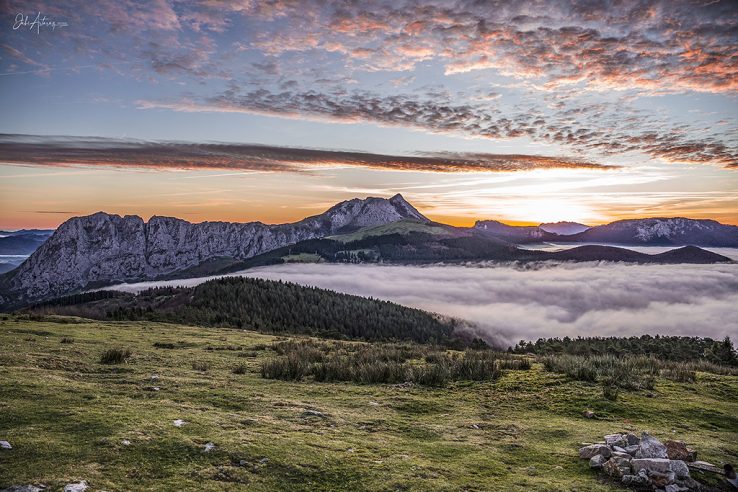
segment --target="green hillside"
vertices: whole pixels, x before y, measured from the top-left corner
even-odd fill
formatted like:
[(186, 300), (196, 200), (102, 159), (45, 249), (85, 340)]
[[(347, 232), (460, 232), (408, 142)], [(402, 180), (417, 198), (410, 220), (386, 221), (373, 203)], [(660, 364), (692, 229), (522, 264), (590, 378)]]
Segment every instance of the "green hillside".
[[(596, 475), (577, 454), (578, 445), (624, 429), (683, 439), (699, 451), (699, 458), (716, 463), (738, 460), (738, 377), (697, 372), (697, 383), (680, 383), (658, 377), (650, 391), (622, 391), (616, 402), (604, 399), (599, 386), (546, 371), (536, 362), (530, 370), (505, 370), (494, 380), (453, 382), (439, 389), (420, 385), (362, 384), (347, 382), (288, 381), (261, 378), (262, 364), (277, 357), (282, 338), (247, 331), (144, 322), (95, 322), (72, 318), (31, 319), (6, 316), (0, 323), (0, 439), (11, 442), (13, 450), (0, 450), (0, 489), (15, 484), (42, 483), (55, 490), (72, 481), (87, 480), (92, 490), (135, 491), (404, 490), (622, 491)], [(101, 364), (101, 353), (112, 348), (130, 349), (130, 357), (120, 365)], [(596, 413), (595, 419), (583, 419), (581, 412), (588, 407)], [(180, 428), (173, 424), (178, 418), (186, 423)], [(205, 453), (207, 442), (216, 447)]]

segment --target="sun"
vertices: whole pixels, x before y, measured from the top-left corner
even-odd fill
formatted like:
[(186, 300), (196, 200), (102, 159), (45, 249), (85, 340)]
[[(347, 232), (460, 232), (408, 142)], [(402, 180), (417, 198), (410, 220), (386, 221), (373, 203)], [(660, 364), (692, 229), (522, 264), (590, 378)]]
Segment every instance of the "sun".
[(523, 199), (519, 200), (513, 200), (506, 205), (505, 219), (513, 221), (532, 223), (541, 223), (565, 221), (570, 221), (584, 223), (591, 222), (596, 219), (597, 215), (591, 208), (579, 202), (561, 199)]

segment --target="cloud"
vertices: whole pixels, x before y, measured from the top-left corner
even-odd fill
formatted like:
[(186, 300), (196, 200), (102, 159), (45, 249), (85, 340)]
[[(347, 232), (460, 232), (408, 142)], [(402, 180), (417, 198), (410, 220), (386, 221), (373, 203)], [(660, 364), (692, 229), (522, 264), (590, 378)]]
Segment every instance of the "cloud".
[[(523, 266), (493, 264), (458, 266), (403, 266), (296, 264), (270, 266), (242, 272), (246, 276), (287, 281), (396, 302), (401, 304), (467, 320), (473, 324), (470, 328), (490, 342), (510, 346), (521, 339), (534, 340), (541, 337), (586, 336), (626, 336), (648, 334), (695, 336), (738, 339), (738, 323), (734, 309), (738, 302), (738, 265), (633, 265), (609, 263), (590, 263), (568, 264), (543, 263)], [(135, 292), (161, 283), (148, 283), (117, 286), (113, 289)], [(206, 279), (167, 281), (168, 285), (196, 285)]]
[(468, 153), (452, 153), (403, 156), (357, 152), (241, 144), (216, 143), (156, 142), (99, 138), (57, 137), (0, 134), (0, 160), (6, 163), (45, 166), (70, 166), (74, 165), (166, 169), (223, 169), (277, 172), (298, 172), (326, 166), (353, 166), (406, 171), (451, 172), (515, 171), (558, 168), (613, 169), (617, 167), (567, 157)]
[(653, 115), (638, 113), (621, 104), (617, 110), (607, 104), (571, 107), (564, 104), (553, 112), (543, 112), (532, 106), (504, 112), (487, 104), (450, 102), (443, 97), (424, 97), (408, 94), (385, 95), (359, 90), (337, 94), (317, 91), (290, 91), (273, 92), (266, 89), (259, 89), (246, 93), (230, 90), (219, 95), (197, 100), (165, 101), (139, 100), (138, 108), (147, 109), (163, 108), (187, 112), (236, 112), (344, 123), (370, 122), (382, 125), (407, 127), (424, 131), (494, 139), (508, 139), (522, 137), (569, 146), (576, 149), (610, 155), (638, 152), (669, 162), (723, 165), (727, 168), (738, 168), (738, 149), (714, 136), (690, 137), (702, 132), (684, 125), (677, 126), (655, 119)]

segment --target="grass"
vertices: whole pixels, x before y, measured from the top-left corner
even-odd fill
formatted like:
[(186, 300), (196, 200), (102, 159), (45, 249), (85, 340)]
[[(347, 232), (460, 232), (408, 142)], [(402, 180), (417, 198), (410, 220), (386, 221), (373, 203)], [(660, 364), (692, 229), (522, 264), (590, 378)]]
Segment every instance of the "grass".
[(121, 364), (126, 362), (130, 358), (132, 354), (130, 349), (115, 348), (111, 348), (104, 351), (100, 357), (100, 363), (105, 364)]
[[(683, 439), (698, 451), (700, 458), (718, 464), (738, 461), (738, 376), (696, 371), (696, 383), (676, 381), (655, 373), (652, 391), (620, 388), (617, 403), (603, 398), (601, 383), (576, 380), (533, 363), (529, 370), (503, 369), (495, 380), (450, 382), (444, 387), (313, 381), (311, 376), (295, 382), (261, 378), (262, 362), (288, 356), (290, 346), (312, 347), (311, 360), (330, 360), (332, 348), (306, 338), (287, 339), (245, 331), (194, 327), (146, 322), (97, 322), (68, 318), (63, 322), (19, 320), (11, 316), (0, 324), (0, 439), (11, 441), (14, 450), (0, 453), (0, 489), (14, 484), (43, 483), (55, 491), (71, 481), (88, 480), (93, 490), (206, 490), (415, 490), (610, 491), (623, 490), (600, 479), (576, 453), (580, 442), (590, 442), (612, 432), (646, 430), (659, 437)], [(404, 360), (420, 367), (426, 364), (427, 349), (408, 344), (383, 351), (385, 362)], [(134, 354), (124, 366), (100, 365), (101, 352), (124, 346)], [(208, 363), (208, 372), (191, 370), (192, 361)], [(176, 350), (155, 349), (154, 342), (175, 344)], [(582, 410), (593, 409), (596, 418), (583, 419)], [(207, 350), (230, 345), (244, 350)], [(212, 452), (202, 452), (209, 441), (217, 446)], [(74, 344), (60, 344), (62, 337), (74, 338)], [(172, 424), (177, 418), (187, 422), (180, 428)], [(245, 373), (234, 374), (238, 365), (244, 365)]]
[(429, 224), (413, 219), (406, 219), (372, 227), (367, 227), (352, 233), (328, 237), (332, 239), (345, 243), (359, 240), (374, 236), (381, 236), (391, 234), (407, 234), (413, 232), (427, 233), (433, 235), (450, 235), (449, 229), (439, 225)]

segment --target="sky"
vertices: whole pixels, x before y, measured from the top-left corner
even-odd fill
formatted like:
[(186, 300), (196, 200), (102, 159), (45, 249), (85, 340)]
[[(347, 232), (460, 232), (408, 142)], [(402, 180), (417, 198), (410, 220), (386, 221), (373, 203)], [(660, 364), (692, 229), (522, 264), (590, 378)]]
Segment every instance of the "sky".
[(54, 227), (70, 217), (97, 212), (175, 216), (196, 222), (208, 220), (288, 222), (321, 212), (343, 199), (401, 194), (431, 219), (462, 226), (484, 218), (525, 224), (565, 220), (594, 224), (632, 217), (685, 216), (738, 224), (738, 4), (733, 0), (667, 1), (380, 1), (372, 2), (125, 0), (31, 2), (0, 0), (0, 229)]

